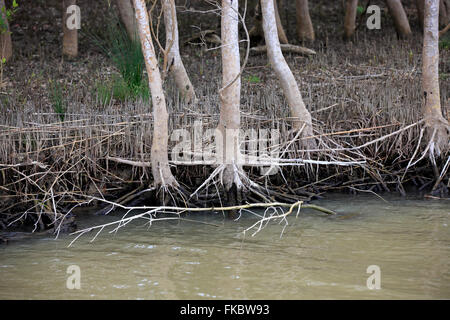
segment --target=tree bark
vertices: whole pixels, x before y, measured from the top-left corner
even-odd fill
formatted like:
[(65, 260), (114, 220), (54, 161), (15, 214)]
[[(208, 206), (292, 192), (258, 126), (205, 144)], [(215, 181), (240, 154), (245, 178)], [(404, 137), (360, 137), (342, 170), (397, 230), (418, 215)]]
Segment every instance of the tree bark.
[(67, 21), (69, 16), (67, 12), (68, 7), (72, 5), (76, 5), (76, 0), (63, 0), (63, 48), (62, 50), (63, 54), (73, 58), (78, 55), (78, 32), (76, 28), (70, 30), (67, 26)]
[(276, 19), (277, 31), (280, 43), (284, 44), (288, 44), (289, 43), (280, 18), (279, 13), (277, 0), (272, 0), (274, 1), (275, 15)]
[(136, 20), (134, 16), (134, 13), (133, 6), (130, 0), (117, 0), (117, 5), (118, 7), (121, 20), (124, 25), (126, 30), (129, 37), (132, 41), (138, 41), (138, 33), (136, 24)]
[[(275, 27), (275, 16), (273, 4), (271, 0), (261, 0), (261, 4), (263, 17), (263, 26), (268, 55), (270, 63), (276, 74), (280, 82), (287, 100), (290, 107), (291, 115), (293, 119), (292, 122), (293, 129), (297, 131), (303, 128), (302, 135), (304, 137), (313, 136), (311, 115), (306, 108), (296, 81), (292, 72), (283, 56), (278, 39)], [(307, 144), (308, 146), (312, 146), (312, 139), (308, 139)]]
[(166, 54), (168, 55), (167, 60), (169, 70), (173, 73), (176, 85), (186, 103), (194, 102), (197, 100), (195, 94), (194, 88), (188, 76), (181, 58), (179, 50), (179, 44), (178, 29), (175, 4), (174, 0), (163, 0), (164, 17), (166, 33)]
[(344, 36), (346, 39), (350, 39), (354, 34), (356, 27), (356, 19), (358, 0), (346, 0), (345, 14), (344, 27)]
[(310, 17), (309, 10), (308, 0), (296, 0), (296, 17), (297, 31), (298, 37), (300, 41), (307, 40), (313, 41), (315, 38), (315, 36), (312, 22)]
[(402, 4), (400, 0), (386, 0), (387, 5), (391, 16), (392, 16), (399, 37), (405, 38), (409, 36), (411, 33), (411, 31), (407, 16)]
[[(261, 12), (260, 1), (258, 1), (255, 8), (255, 15), (252, 28), (249, 31), (249, 36), (252, 38), (256, 38), (263, 37), (264, 33), (262, 25), (262, 19)], [(281, 23), (281, 21), (278, 10), (276, 5), (275, 9), (277, 32), (279, 39), (280, 43), (284, 44), (288, 44), (288, 40), (283, 27)], [(278, 3), (274, 0), (274, 6)]]
[[(12, 57), (12, 45), (11, 34), (8, 20), (6, 14), (5, 14), (2, 9), (2, 18), (5, 24), (2, 29), (3, 29), (0, 36), (0, 45), (1, 59), (7, 61)], [(4, 0), (0, 0), (0, 9), (5, 8), (4, 10), (6, 10), (5, 4)]]
[[(258, 40), (263, 37), (262, 20), (260, 5), (260, 1), (258, 0), (255, 6), (254, 14), (253, 19), (253, 25), (251, 29), (249, 31), (249, 35), (252, 41), (255, 37)], [(258, 44), (259, 40), (254, 43)]]
[(229, 191), (234, 184), (239, 190), (241, 186), (237, 179), (235, 168), (240, 170), (241, 160), (239, 139), (240, 119), (240, 92), (241, 88), (240, 67), (239, 39), (238, 28), (238, 1), (232, 0), (222, 0), (221, 32), (222, 46), (222, 85), (223, 87), (220, 91), (220, 101), (221, 105), (218, 129), (222, 136), (221, 149), (221, 154), (217, 155), (223, 158), (218, 161), (226, 165), (223, 175), (222, 180), (225, 190)]
[(171, 172), (168, 160), (168, 114), (163, 90), (161, 77), (149, 27), (149, 20), (146, 7), (145, 0), (133, 0), (137, 23), (139, 36), (147, 70), (152, 101), (153, 109), (152, 113), (154, 121), (153, 135), (151, 151), (151, 157), (152, 171), (155, 186), (177, 186), (178, 184)]
[(439, 11), (439, 25), (442, 27), (446, 27), (450, 22), (450, 1), (448, 0), (440, 0)]
[(425, 0), (415, 0), (416, 7), (419, 21), (421, 28), (423, 28), (424, 22), (424, 4)]
[(425, 0), (424, 23), (423, 61), (422, 72), (422, 85), (424, 100), (423, 110), (429, 137), (433, 137), (430, 152), (439, 155), (449, 149), (449, 132), (450, 128), (448, 123), (442, 114), (440, 100), (439, 75), (439, 48), (438, 44), (439, 38), (439, 0)]

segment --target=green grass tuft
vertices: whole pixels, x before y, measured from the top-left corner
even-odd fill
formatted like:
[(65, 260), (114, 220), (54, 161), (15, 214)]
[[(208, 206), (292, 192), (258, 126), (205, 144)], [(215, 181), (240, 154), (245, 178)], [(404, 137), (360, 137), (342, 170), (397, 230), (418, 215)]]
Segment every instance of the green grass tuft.
[(439, 49), (442, 50), (449, 50), (450, 48), (450, 40), (449, 38), (445, 38), (439, 41)]
[(259, 77), (255, 75), (251, 75), (253, 76), (249, 76), (247, 79), (248, 82), (253, 83), (260, 83), (261, 81)]
[(357, 6), (357, 12), (359, 15), (363, 14), (365, 10), (364, 7), (360, 6)]
[[(102, 35), (94, 36), (94, 42), (110, 59), (119, 72), (121, 79), (114, 78), (112, 84), (107, 85), (106, 88), (110, 88), (113, 97), (118, 100), (123, 101), (127, 99), (136, 99), (140, 97), (147, 101), (149, 97), (149, 90), (147, 82), (144, 75), (145, 64), (139, 41), (133, 41), (129, 38), (125, 29), (116, 16), (111, 16), (108, 21), (105, 32)], [(108, 90), (100, 86), (98, 88), (102, 101), (108, 102), (107, 94)]]
[(50, 85), (50, 98), (53, 108), (53, 109), (58, 115), (61, 121), (64, 121), (66, 111), (63, 92), (63, 89), (59, 83), (51, 80)]

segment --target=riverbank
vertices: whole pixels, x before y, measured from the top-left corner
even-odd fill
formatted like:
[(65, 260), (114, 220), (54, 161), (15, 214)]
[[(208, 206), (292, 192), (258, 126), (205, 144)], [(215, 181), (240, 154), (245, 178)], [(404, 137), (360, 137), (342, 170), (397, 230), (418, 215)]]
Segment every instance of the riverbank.
[[(271, 145), (270, 140), (257, 152), (273, 154), (286, 161), (274, 175), (262, 175), (258, 166), (250, 165), (244, 168), (253, 181), (269, 187), (272, 197), (288, 202), (312, 199), (324, 192), (396, 192), (406, 195), (408, 188), (430, 192), (433, 188), (437, 197), (447, 197), (449, 180), (443, 169), (446, 159), (439, 160), (434, 169), (427, 156), (420, 160), (426, 144), (423, 132), (421, 105), (421, 66), (422, 38), (412, 10), (408, 10), (414, 35), (408, 40), (398, 40), (391, 22), (384, 16), (383, 29), (370, 31), (359, 28), (354, 42), (343, 42), (335, 28), (340, 22), (341, 12), (335, 8), (318, 5), (311, 9), (318, 40), (306, 46), (316, 51), (316, 55), (307, 57), (287, 53), (286, 58), (297, 80), (305, 102), (312, 115), (318, 149), (307, 153), (299, 147), (298, 138), (290, 134), (289, 109), (265, 55), (251, 55), (242, 77), (241, 121), (244, 132), (276, 132), (280, 139)], [(38, 231), (49, 228), (55, 216), (66, 213), (75, 205), (87, 200), (87, 196), (126, 201), (140, 200), (131, 196), (151, 186), (150, 153), (152, 125), (151, 107), (145, 99), (105, 99), (101, 84), (107, 84), (119, 74), (113, 64), (92, 42), (88, 34), (81, 32), (79, 58), (71, 61), (61, 59), (57, 34), (51, 27), (34, 33), (33, 26), (44, 28), (46, 21), (55, 18), (58, 12), (42, 11), (41, 23), (29, 22), (19, 15), (16, 25), (12, 26), (14, 45), (17, 49), (14, 60), (5, 66), (0, 110), (0, 227), (37, 224)], [(181, 50), (185, 64), (200, 101), (191, 107), (182, 103), (170, 78), (165, 84), (170, 120), (170, 134), (184, 128), (193, 142), (200, 134), (203, 150), (211, 144), (205, 133), (217, 125), (219, 110), (218, 92), (221, 76), (220, 51), (197, 46), (184, 45)], [(180, 141), (173, 134), (168, 144), (174, 174), (188, 193), (196, 190), (214, 170), (213, 166), (176, 159), (173, 151)], [(450, 50), (442, 49), (440, 56), (441, 98), (444, 115), (448, 118), (450, 105)], [(188, 38), (197, 31), (191, 25), (201, 25), (207, 15), (193, 17), (189, 12), (179, 12), (180, 29), (191, 31), (182, 36)], [(86, 28), (92, 29), (104, 23), (100, 17), (91, 18), (100, 7), (94, 6), (86, 21)], [(295, 43), (295, 19), (288, 12), (286, 29), (289, 38)], [(36, 46), (25, 47), (22, 43), (31, 36)], [(200, 199), (198, 205), (202, 202), (220, 203), (220, 198)], [(144, 202), (154, 204), (157, 198), (139, 198)], [(442, 172), (441, 185), (433, 185)], [(60, 90), (55, 93), (55, 83)]]

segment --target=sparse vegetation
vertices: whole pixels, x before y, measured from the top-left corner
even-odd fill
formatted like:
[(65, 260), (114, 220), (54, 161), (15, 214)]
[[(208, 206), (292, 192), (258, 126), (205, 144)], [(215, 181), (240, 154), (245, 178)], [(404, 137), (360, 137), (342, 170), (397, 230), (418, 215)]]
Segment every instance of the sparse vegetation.
[(365, 10), (364, 7), (360, 6), (357, 6), (357, 12), (359, 15), (363, 14)]
[(449, 50), (450, 48), (450, 38), (448, 37), (446, 38), (444, 38), (439, 41), (439, 49), (442, 50)]
[[(129, 37), (125, 29), (115, 15), (110, 14), (106, 25), (106, 31), (98, 35), (93, 36), (95, 44), (101, 48), (103, 52), (107, 55), (120, 74), (120, 77), (113, 77), (112, 81), (108, 85), (111, 89), (112, 96), (119, 101), (124, 101), (128, 99), (136, 99), (140, 97), (147, 101), (149, 97), (149, 91), (147, 82), (144, 73), (145, 66), (140, 43), (137, 41), (132, 41)], [(109, 91), (102, 88), (102, 95)]]
[(252, 75), (248, 77), (247, 80), (248, 82), (253, 83), (260, 83), (261, 81), (260, 77), (255, 75)]
[(66, 109), (65, 106), (64, 94), (63, 89), (60, 83), (56, 81), (50, 81), (50, 98), (53, 108), (54, 112), (57, 114), (61, 121), (64, 121)]

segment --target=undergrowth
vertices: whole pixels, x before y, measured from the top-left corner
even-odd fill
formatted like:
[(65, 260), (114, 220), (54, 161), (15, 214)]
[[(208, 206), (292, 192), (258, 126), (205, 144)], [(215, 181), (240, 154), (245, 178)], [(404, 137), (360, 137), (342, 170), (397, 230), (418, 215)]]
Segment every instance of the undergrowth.
[(105, 30), (100, 34), (91, 36), (96, 46), (100, 48), (104, 54), (106, 54), (117, 70), (120, 76), (113, 77), (109, 82), (100, 84), (97, 87), (98, 96), (104, 102), (109, 102), (113, 98), (120, 101), (141, 99), (148, 101), (150, 95), (148, 85), (144, 73), (145, 65), (140, 43), (137, 41), (132, 41), (129, 37), (124, 27), (116, 16), (111, 14), (107, 21)]

